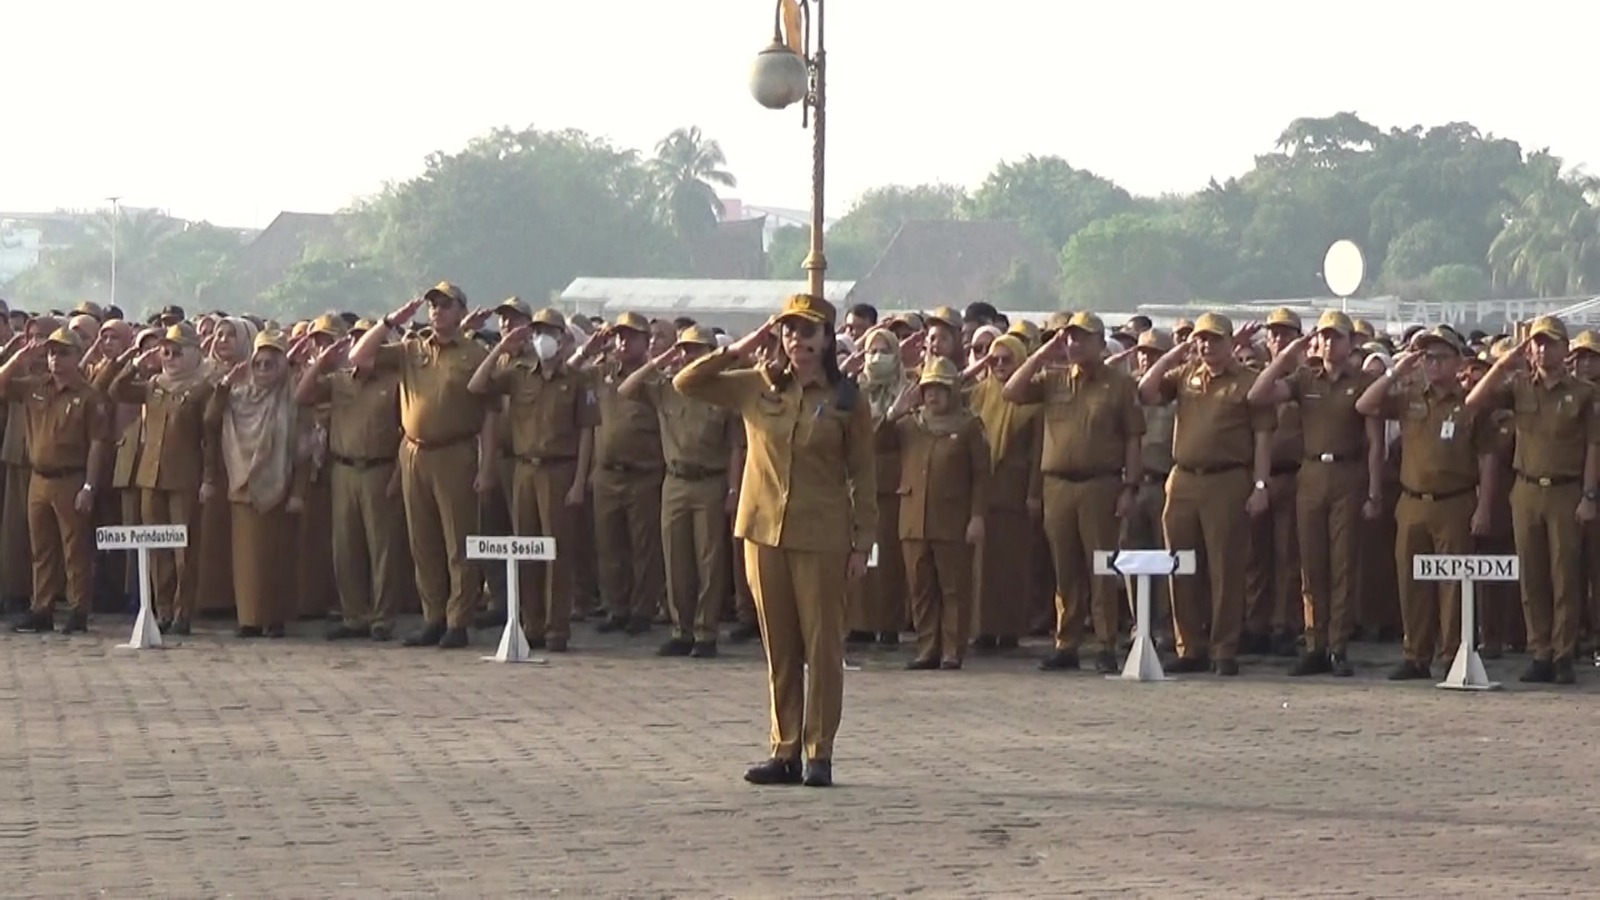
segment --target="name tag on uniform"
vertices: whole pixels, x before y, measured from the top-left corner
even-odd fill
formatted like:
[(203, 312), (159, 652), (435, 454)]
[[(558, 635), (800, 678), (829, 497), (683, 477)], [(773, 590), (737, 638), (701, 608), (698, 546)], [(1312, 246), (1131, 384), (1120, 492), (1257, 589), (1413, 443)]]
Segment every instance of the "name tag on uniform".
[(1453, 419), (1447, 419), (1442, 423), (1440, 431), (1440, 439), (1446, 441), (1453, 440), (1455, 433), (1455, 423)]

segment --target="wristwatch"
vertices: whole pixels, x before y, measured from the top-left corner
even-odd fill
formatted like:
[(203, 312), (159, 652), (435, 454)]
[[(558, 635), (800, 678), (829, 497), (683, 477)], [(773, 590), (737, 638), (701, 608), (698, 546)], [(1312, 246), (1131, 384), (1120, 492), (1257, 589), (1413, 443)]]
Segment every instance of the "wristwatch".
[(1600, 501), (1600, 490), (1592, 489), (1586, 489), (1583, 493), (1583, 498), (1593, 502)]
[(1267, 482), (1259, 479), (1255, 481), (1253, 486), (1255, 490), (1261, 491), (1267, 489)]

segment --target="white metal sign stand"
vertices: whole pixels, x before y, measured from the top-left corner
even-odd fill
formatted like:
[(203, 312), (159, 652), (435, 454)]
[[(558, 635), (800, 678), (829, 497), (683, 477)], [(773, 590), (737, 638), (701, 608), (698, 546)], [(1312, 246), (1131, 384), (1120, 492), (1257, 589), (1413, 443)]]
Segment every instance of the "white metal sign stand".
[(1134, 580), (1135, 620), (1133, 642), (1121, 674), (1105, 676), (1110, 680), (1153, 682), (1175, 680), (1165, 674), (1153, 641), (1151, 579), (1156, 576), (1193, 575), (1197, 569), (1194, 550), (1156, 550), (1096, 551), (1094, 558), (1095, 575), (1128, 577)]
[(180, 525), (152, 525), (148, 526), (121, 526), (97, 528), (95, 534), (96, 548), (102, 550), (135, 550), (138, 573), (140, 606), (129, 641), (116, 646), (123, 649), (160, 649), (163, 644), (153, 607), (150, 551), (154, 549), (178, 549), (188, 547), (188, 527)]
[(533, 656), (521, 623), (520, 604), (520, 563), (528, 561), (549, 562), (555, 560), (557, 551), (554, 539), (549, 537), (493, 536), (468, 536), (467, 541), (467, 558), (473, 560), (502, 560), (506, 566), (507, 616), (502, 636), (495, 654), (481, 657), (485, 661), (545, 665), (547, 660)]
[(1520, 573), (1519, 558), (1513, 555), (1418, 555), (1413, 557), (1413, 580), (1438, 582), (1457, 581), (1460, 585), (1460, 644), (1448, 674), (1436, 687), (1449, 690), (1490, 691), (1499, 689), (1501, 684), (1489, 680), (1476, 644), (1477, 636), (1476, 624), (1477, 610), (1475, 583), (1482, 581), (1517, 581)]

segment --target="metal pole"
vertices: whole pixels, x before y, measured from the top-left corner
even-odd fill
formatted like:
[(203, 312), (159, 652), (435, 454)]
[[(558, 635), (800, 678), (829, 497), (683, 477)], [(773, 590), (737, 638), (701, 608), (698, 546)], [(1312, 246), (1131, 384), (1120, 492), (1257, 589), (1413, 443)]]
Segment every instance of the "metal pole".
[(807, 274), (808, 294), (820, 298), (825, 297), (825, 279), (827, 264), (824, 251), (826, 112), (826, 57), (824, 40), (823, 11), (824, 0), (812, 0), (807, 15), (815, 15), (816, 48), (810, 63), (814, 82), (810, 99), (813, 116), (813, 145), (812, 198), (809, 251), (803, 263)]
[(110, 305), (116, 305), (117, 261), (118, 244), (117, 235), (118, 231), (119, 207), (120, 197), (110, 197), (113, 208), (111, 245), (110, 299)]

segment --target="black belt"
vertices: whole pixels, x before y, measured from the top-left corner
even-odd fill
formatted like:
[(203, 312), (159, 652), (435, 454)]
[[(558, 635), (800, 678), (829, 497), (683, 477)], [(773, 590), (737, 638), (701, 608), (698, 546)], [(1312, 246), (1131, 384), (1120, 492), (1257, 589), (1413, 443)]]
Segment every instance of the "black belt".
[(1525, 483), (1545, 488), (1575, 484), (1581, 481), (1581, 476), (1533, 476), (1517, 470), (1516, 475), (1518, 479)]
[(358, 458), (333, 455), (332, 459), (336, 464), (362, 471), (393, 465), (395, 462), (395, 458)]
[(517, 462), (533, 467), (538, 467), (573, 462), (577, 461), (575, 456), (550, 456), (546, 457), (526, 455), (511, 455), (510, 458)]
[(1401, 485), (1400, 490), (1403, 495), (1410, 498), (1431, 502), (1438, 502), (1456, 498), (1475, 492), (1476, 486), (1444, 492), (1418, 492)]
[(1142, 481), (1146, 484), (1163, 484), (1169, 476), (1169, 472), (1163, 471), (1146, 469), (1142, 475)]
[(669, 475), (682, 480), (691, 481), (700, 481), (723, 477), (727, 472), (726, 468), (718, 469), (686, 464), (668, 464), (666, 470)]
[(1274, 477), (1284, 475), (1296, 473), (1300, 470), (1301, 466), (1299, 462), (1287, 462), (1273, 465), (1270, 470), (1270, 476)]
[(604, 463), (599, 466), (604, 471), (623, 474), (653, 474), (659, 471), (654, 467), (641, 466), (629, 463)]
[(1361, 457), (1351, 454), (1323, 453), (1325, 454), (1309, 455), (1305, 457), (1305, 462), (1329, 463), (1327, 464), (1348, 463), (1358, 461)]
[(415, 448), (424, 451), (445, 449), (463, 444), (476, 439), (478, 435), (473, 433), (436, 441), (426, 441), (418, 439), (410, 435), (405, 435), (405, 440)]
[(1246, 469), (1248, 465), (1244, 463), (1226, 463), (1214, 465), (1193, 465), (1177, 464), (1173, 467), (1178, 471), (1193, 475), (1210, 475)]
[(1080, 470), (1072, 471), (1047, 471), (1042, 472), (1044, 476), (1074, 484), (1083, 483), (1109, 478), (1120, 477), (1122, 471), (1084, 471)]
[(46, 479), (53, 480), (71, 476), (75, 477), (86, 473), (86, 467), (49, 468), (36, 466), (32, 470), (32, 475)]

